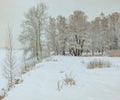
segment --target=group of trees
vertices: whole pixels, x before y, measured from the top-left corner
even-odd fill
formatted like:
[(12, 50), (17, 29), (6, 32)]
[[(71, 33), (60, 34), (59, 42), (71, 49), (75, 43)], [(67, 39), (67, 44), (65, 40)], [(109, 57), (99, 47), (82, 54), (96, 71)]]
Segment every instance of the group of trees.
[(88, 52), (92, 53), (93, 56), (95, 52), (100, 52), (102, 55), (105, 51), (109, 50), (113, 50), (120, 49), (120, 13), (115, 12), (107, 16), (106, 16), (102, 13), (97, 17), (94, 20), (90, 21), (87, 20), (87, 16), (83, 11), (77, 10), (73, 12), (70, 16), (66, 18), (66, 17), (60, 15), (56, 18), (46, 15), (47, 7), (44, 3), (41, 3), (36, 6), (31, 8), (25, 15), (25, 18), (22, 24), (22, 28), (23, 30), (20, 36), (19, 35), (19, 39), (24, 46), (25, 54), (29, 53), (30, 54), (30, 58), (32, 57), (36, 58), (37, 61), (40, 61), (43, 57), (48, 56), (52, 54), (57, 55), (64, 55), (69, 54), (75, 56), (81, 56), (83, 52)]
[(97, 17), (92, 21), (90, 26), (91, 28), (90, 32), (91, 32), (90, 36), (91, 34), (92, 49), (95, 49), (92, 51), (99, 51), (103, 53), (104, 51), (111, 50), (115, 50), (120, 49), (120, 38), (119, 40), (120, 36), (120, 13), (114, 12), (116, 13), (109, 14), (111, 15), (105, 16), (102, 12), (99, 17)]

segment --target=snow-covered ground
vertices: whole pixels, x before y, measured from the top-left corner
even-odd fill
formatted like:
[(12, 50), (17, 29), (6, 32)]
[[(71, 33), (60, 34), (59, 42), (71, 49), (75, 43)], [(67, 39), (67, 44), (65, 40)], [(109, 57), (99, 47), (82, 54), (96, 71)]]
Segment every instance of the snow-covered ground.
[[(41, 63), (36, 65), (36, 69), (33, 70), (29, 72), (23, 76), (23, 81), (22, 83), (17, 85), (12, 89), (4, 99), (5, 100), (120, 100), (120, 88), (119, 83), (120, 85), (120, 58), (100, 57), (69, 57), (58, 56), (54, 57), (51, 57), (45, 60)], [(104, 68), (98, 69), (100, 68), (92, 69), (87, 69), (87, 65), (89, 61), (93, 60), (96, 59), (101, 59), (106, 61), (110, 61), (112, 63), (112, 67), (108, 68)], [(65, 74), (73, 76), (74, 80), (75, 80), (76, 84), (72, 86), (69, 86), (63, 85), (61, 90), (59, 92), (58, 87), (58, 80), (60, 85), (62, 82), (65, 76)]]

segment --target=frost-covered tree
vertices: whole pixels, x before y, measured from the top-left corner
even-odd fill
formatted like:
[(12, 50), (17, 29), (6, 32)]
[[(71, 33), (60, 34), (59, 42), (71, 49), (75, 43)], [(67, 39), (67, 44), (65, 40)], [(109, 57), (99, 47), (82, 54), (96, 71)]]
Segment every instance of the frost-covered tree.
[(100, 16), (101, 18), (101, 22), (100, 26), (101, 24), (100, 29), (100, 36), (99, 34), (100, 37), (99, 42), (100, 46), (99, 44), (100, 47), (99, 48), (102, 53), (103, 56), (103, 52), (107, 50), (108, 50), (109, 46), (108, 48), (108, 42), (109, 44), (108, 40), (109, 42), (108, 37), (109, 35), (108, 30), (109, 32), (108, 27), (108, 21), (107, 16), (106, 18), (102, 12)]
[(91, 35), (91, 44), (92, 54), (93, 56), (95, 51), (96, 53), (96, 49), (97, 47), (95, 46), (98, 46), (98, 39), (100, 31), (100, 24), (99, 26), (100, 22), (100, 18), (98, 16), (96, 19), (92, 21)]
[(67, 46), (69, 49), (69, 53), (73, 56), (81, 56), (83, 52), (84, 41), (86, 40), (81, 40), (81, 38), (77, 35), (73, 34), (75, 35), (72, 34), (72, 36), (71, 34), (67, 41)]
[(22, 31), (23, 29), (21, 36), (20, 34), (20, 39), (21, 43), (23, 43), (26, 47), (26, 53), (30, 52), (31, 53), (31, 57), (33, 57), (37, 59), (37, 61), (40, 61), (42, 58), (43, 57), (42, 52), (42, 35), (43, 35), (42, 33), (44, 32), (44, 28), (46, 20), (46, 12), (47, 8), (45, 4), (43, 3), (38, 4), (37, 6), (33, 7), (26, 13), (25, 14), (25, 18), (22, 24)]
[(58, 42), (56, 39), (57, 35), (56, 24), (56, 19), (51, 17), (49, 17), (49, 22), (46, 30), (47, 34), (47, 40), (50, 51), (51, 52), (53, 52), (53, 54), (58, 55), (58, 50), (59, 52), (58, 48), (59, 50), (57, 43), (58, 45), (57, 41)]
[[(87, 40), (86, 36), (88, 35), (87, 32), (87, 17), (84, 12), (80, 11), (74, 11), (72, 15), (70, 15), (69, 20), (69, 31), (72, 35), (73, 40), (72, 38), (70, 43), (72, 44), (69, 45), (69, 49), (70, 53), (73, 52), (74, 52), (73, 55), (77, 56), (81, 55), (84, 49), (85, 41), (87, 44)], [(73, 46), (74, 44), (74, 48)]]
[(98, 33), (98, 47), (99, 45), (98, 49), (100, 53), (101, 51), (102, 56), (103, 54), (108, 48), (108, 34), (109, 36), (108, 31), (108, 20), (106, 16), (105, 18), (105, 16), (102, 12), (100, 15), (100, 24), (99, 22), (100, 28), (99, 26), (100, 30)]
[(118, 41), (118, 49), (120, 49), (120, 12), (119, 15), (119, 19), (118, 20), (116, 28), (117, 26), (117, 31), (118, 35), (117, 33)]
[(120, 13), (116, 13), (118, 12), (114, 13), (113, 13), (108, 16), (108, 20), (109, 32), (111, 37), (110, 38), (111, 42), (110, 49), (119, 49), (120, 45), (119, 44), (120, 39), (119, 41), (120, 33)]
[(67, 27), (66, 18), (63, 16), (58, 16), (57, 19), (57, 38), (56, 39), (58, 40), (59, 50), (59, 54), (65, 55), (66, 41), (66, 33), (67, 35), (66, 31)]

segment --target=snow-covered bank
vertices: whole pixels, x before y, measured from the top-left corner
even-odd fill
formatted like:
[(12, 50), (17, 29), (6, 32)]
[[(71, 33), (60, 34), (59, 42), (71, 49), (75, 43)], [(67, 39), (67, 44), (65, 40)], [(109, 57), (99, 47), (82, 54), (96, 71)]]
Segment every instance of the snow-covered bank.
[[(99, 57), (67, 57), (60, 56), (56, 57), (52, 57), (45, 60), (41, 63), (36, 65), (38, 68), (29, 72), (25, 75), (23, 77), (24, 82), (18, 85), (10, 91), (4, 100), (120, 100), (120, 94), (119, 96), (120, 90), (120, 85), (119, 87), (120, 81), (120, 58)], [(101, 59), (112, 62), (112, 67), (99, 69), (100, 68), (94, 69), (87, 69), (87, 63), (92, 60), (94, 60), (95, 59)], [(58, 92), (57, 81), (62, 82), (62, 81), (65, 76), (65, 74), (69, 75), (70, 74), (73, 76), (76, 83), (76, 85), (72, 86), (67, 86), (63, 85), (63, 87), (60, 92), (59, 90)]]

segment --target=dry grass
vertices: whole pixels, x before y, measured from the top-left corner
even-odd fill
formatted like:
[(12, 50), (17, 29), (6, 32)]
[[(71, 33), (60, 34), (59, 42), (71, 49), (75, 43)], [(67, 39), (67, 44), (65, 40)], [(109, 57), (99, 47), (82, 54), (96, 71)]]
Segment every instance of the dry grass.
[(65, 76), (62, 81), (59, 81), (58, 79), (57, 84), (57, 88), (59, 91), (63, 89), (64, 86), (71, 86), (76, 85), (76, 82), (72, 74), (67, 75), (66, 73)]
[(107, 68), (111, 67), (112, 64), (110, 62), (101, 60), (94, 60), (89, 62), (87, 67), (90, 69), (99, 68)]
[(3, 87), (0, 91), (2, 94), (0, 94), (0, 100), (2, 100), (6, 95), (6, 91)]
[(76, 84), (76, 83), (73, 76), (72, 75), (72, 74), (69, 75), (65, 74), (65, 78), (63, 80), (65, 85), (70, 85), (71, 86)]
[(19, 84), (23, 82), (23, 80), (18, 78), (19, 79), (15, 79), (15, 84)]
[(0, 100), (2, 100), (4, 97), (5, 96), (0, 96)]

